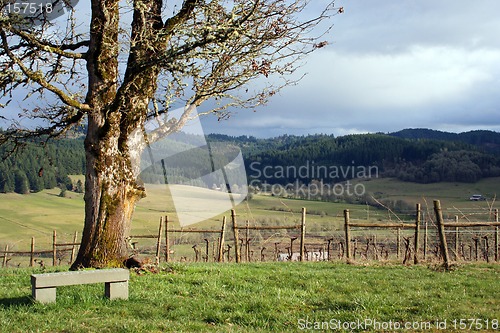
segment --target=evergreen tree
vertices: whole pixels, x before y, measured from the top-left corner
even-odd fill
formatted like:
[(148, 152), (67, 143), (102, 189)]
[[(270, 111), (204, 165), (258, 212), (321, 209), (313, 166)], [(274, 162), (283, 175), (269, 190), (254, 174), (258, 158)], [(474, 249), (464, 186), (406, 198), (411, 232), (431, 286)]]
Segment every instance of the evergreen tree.
[(28, 194), (29, 192), (29, 185), (28, 178), (25, 173), (21, 170), (17, 169), (14, 173), (14, 191), (19, 194)]
[(38, 192), (42, 191), (45, 187), (44, 188), (43, 172), (41, 168), (36, 170), (36, 171), (32, 169), (25, 172), (28, 179), (29, 185), (30, 190), (35, 193)]
[(5, 193), (13, 192), (14, 190), (14, 180), (13, 173), (6, 167), (5, 163), (0, 163), (0, 192)]
[(44, 171), (43, 180), (44, 178), (44, 186), (46, 189), (50, 189), (55, 188), (58, 184), (55, 173), (53, 169), (49, 169)]

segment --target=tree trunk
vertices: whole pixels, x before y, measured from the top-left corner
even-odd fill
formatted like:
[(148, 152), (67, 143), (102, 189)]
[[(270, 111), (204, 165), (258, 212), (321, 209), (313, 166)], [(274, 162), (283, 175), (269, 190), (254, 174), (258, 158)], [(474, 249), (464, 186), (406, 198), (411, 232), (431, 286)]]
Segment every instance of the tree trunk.
[[(145, 195), (144, 188), (137, 185), (137, 179), (140, 170), (139, 161), (144, 146), (143, 127), (148, 111), (148, 106), (155, 93), (159, 70), (156, 66), (139, 67), (161, 52), (166, 46), (167, 36), (157, 36), (162, 27), (161, 20), (161, 1), (153, 0), (138, 2), (143, 5), (135, 7), (132, 25), (131, 48), (124, 77), (121, 85), (117, 88), (118, 76), (118, 20), (119, 16), (117, 0), (93, 0), (91, 42), (89, 47), (87, 68), (89, 75), (89, 91), (86, 102), (93, 108), (88, 117), (88, 130), (85, 142), (86, 160), (85, 205), (85, 222), (80, 249), (76, 260), (70, 268), (122, 266), (124, 261), (128, 256), (127, 240), (131, 226), (131, 220), (136, 202)], [(103, 11), (102, 8), (110, 8), (114, 10)]]
[(144, 195), (144, 189), (136, 185), (137, 172), (133, 169), (128, 145), (120, 141), (120, 130), (110, 130), (103, 136), (97, 132), (103, 130), (89, 122), (89, 128), (85, 142), (86, 157), (87, 161), (86, 170), (85, 195), (85, 221), (81, 245), (76, 261), (72, 265), (71, 269), (77, 269), (85, 267), (111, 267), (122, 266), (124, 261), (128, 256), (128, 239), (132, 216), (136, 202)]

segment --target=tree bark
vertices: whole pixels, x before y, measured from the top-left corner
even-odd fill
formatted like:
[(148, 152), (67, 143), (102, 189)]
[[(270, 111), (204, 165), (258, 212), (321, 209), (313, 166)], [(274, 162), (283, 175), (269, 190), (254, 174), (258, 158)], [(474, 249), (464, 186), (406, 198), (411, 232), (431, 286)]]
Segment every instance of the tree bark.
[(77, 269), (85, 267), (111, 267), (122, 266), (124, 261), (128, 256), (127, 238), (130, 230), (132, 216), (136, 202), (144, 195), (144, 190), (136, 184), (136, 173), (132, 168), (130, 156), (125, 148), (120, 150), (118, 146), (120, 131), (113, 131), (96, 141), (95, 126), (89, 125), (89, 130), (85, 144), (87, 167), (85, 187), (85, 221), (81, 245), (76, 261), (72, 264), (72, 269)]
[(132, 38), (135, 42), (130, 52), (127, 67), (122, 85), (117, 89), (118, 73), (117, 55), (118, 49), (118, 1), (108, 0), (93, 0), (93, 6), (106, 6), (115, 10), (93, 10), (91, 33), (91, 41), (88, 54), (89, 92), (86, 102), (93, 107), (88, 117), (88, 130), (85, 142), (86, 160), (85, 204), (85, 221), (81, 245), (77, 258), (70, 269), (77, 269), (87, 267), (105, 267), (122, 266), (129, 253), (127, 238), (131, 228), (131, 221), (136, 202), (145, 195), (144, 188), (136, 184), (139, 173), (139, 160), (143, 149), (141, 138), (143, 134), (142, 127), (146, 118), (149, 103), (154, 94), (159, 71), (154, 66), (140, 72), (134, 69), (146, 58), (152, 56), (151, 51), (160, 51), (162, 44), (151, 43), (155, 30), (151, 28), (159, 21), (161, 9), (157, 1), (151, 1), (147, 13), (135, 11), (132, 26)]
[(76, 259), (71, 268), (118, 266), (127, 256), (126, 239), (133, 207), (134, 198), (127, 193), (132, 181), (126, 177), (127, 171), (123, 169), (127, 156), (121, 152), (118, 145), (120, 134), (119, 126), (120, 118), (119, 114), (111, 111), (110, 107), (115, 99), (117, 91), (118, 65), (117, 59), (118, 53), (118, 25), (119, 19), (118, 0), (92, 0), (92, 15), (90, 31), (90, 43), (87, 55), (87, 66), (89, 87), (86, 100), (91, 109), (88, 115), (88, 130), (85, 142), (86, 160), (85, 204), (85, 220), (80, 249)]

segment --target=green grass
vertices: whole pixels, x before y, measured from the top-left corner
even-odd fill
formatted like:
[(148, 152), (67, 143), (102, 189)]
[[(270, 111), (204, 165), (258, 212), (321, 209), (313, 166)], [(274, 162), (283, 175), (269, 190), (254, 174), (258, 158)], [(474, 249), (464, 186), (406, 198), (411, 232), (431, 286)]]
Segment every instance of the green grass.
[[(298, 332), (307, 324), (337, 320), (344, 322), (371, 319), (381, 322), (406, 322), (429, 323), (435, 331), (436, 322), (447, 320), (449, 332), (454, 319), (477, 319), (482, 322), (500, 319), (500, 291), (499, 287), (500, 269), (498, 265), (478, 264), (461, 266), (450, 272), (445, 272), (426, 266), (361, 266), (322, 262), (318, 263), (187, 264), (174, 264), (163, 269), (160, 274), (132, 275), (130, 283), (130, 297), (128, 301), (108, 301), (103, 296), (103, 285), (89, 285), (58, 288), (57, 303), (48, 305), (33, 303), (30, 299), (29, 275), (39, 270), (19, 269), (0, 269), (0, 332)], [(366, 327), (368, 331), (380, 331), (372, 328)]]
[(30, 236), (41, 236), (46, 237), (52, 235), (52, 230), (56, 229), (62, 233), (72, 233), (76, 230), (80, 231), (83, 227), (83, 196), (73, 193), (68, 193), (68, 198), (61, 198), (58, 196), (60, 189), (55, 189), (27, 195), (21, 195), (12, 193), (6, 194), (0, 194), (0, 239), (26, 241), (29, 243)]
[[(53, 189), (27, 195), (11, 194), (0, 194), (0, 245), (10, 244), (10, 250), (29, 250), (31, 237), (36, 237), (36, 247), (46, 249), (51, 248), (52, 240), (52, 231), (57, 230), (60, 242), (71, 242), (75, 231), (79, 232), (83, 229), (84, 209), (83, 195), (71, 192), (64, 198), (58, 197), (60, 189)], [(300, 209), (305, 206), (311, 211), (325, 211), (325, 216), (311, 215), (307, 218), (311, 226), (318, 223), (334, 223), (337, 227), (341, 226), (343, 210), (347, 208), (358, 209), (363, 206), (312, 201), (283, 199), (269, 196), (257, 196), (248, 203), (244, 202), (236, 207), (239, 221), (249, 220), (254, 224), (259, 224), (265, 221), (272, 223), (278, 221), (283, 224), (296, 224), (301, 218)], [(147, 185), (147, 197), (139, 201), (132, 221), (132, 235), (157, 234), (160, 217), (166, 215), (174, 222), (173, 226), (178, 227), (174, 206), (168, 188), (164, 185)], [(230, 212), (225, 212), (191, 227), (200, 228), (220, 228), (223, 216), (230, 216)]]
[[(50, 249), (52, 242), (52, 231), (57, 229), (59, 242), (71, 242), (76, 231), (80, 233), (83, 228), (84, 204), (82, 194), (67, 192), (69, 197), (63, 198), (59, 197), (59, 188), (22, 196), (15, 194), (0, 194), (0, 248), (9, 243), (10, 250), (29, 251), (31, 237), (36, 237), (36, 249)], [(236, 208), (240, 225), (248, 221), (252, 225), (272, 224), (293, 225), (300, 221), (302, 207), (306, 207), (309, 213), (307, 217), (307, 231), (314, 234), (332, 235), (336, 232), (341, 232), (343, 225), (343, 209), (351, 209), (351, 219), (361, 219), (384, 220), (397, 218), (386, 212), (363, 205), (355, 205), (314, 201), (285, 199), (264, 195), (256, 195), (251, 201), (242, 203)], [(500, 178), (489, 178), (474, 184), (454, 183), (425, 184), (405, 183), (392, 179), (373, 179), (363, 183), (368, 191), (382, 198), (399, 199), (412, 203), (421, 202), (424, 210), (432, 214), (432, 200), (441, 199), (446, 217), (465, 214), (472, 214), (470, 210), (488, 212), (491, 201), (471, 202), (466, 199), (472, 194), (479, 193), (492, 198), (500, 186)], [(168, 215), (174, 222), (173, 227), (179, 227), (169, 190), (165, 185), (147, 185), (148, 196), (138, 203), (132, 223), (132, 235), (157, 234), (160, 216)], [(198, 228), (220, 228), (223, 215), (229, 216), (229, 211), (192, 226)], [(194, 240), (183, 250), (177, 252), (183, 255), (192, 255), (191, 245), (199, 240)], [(154, 241), (141, 240), (141, 246), (154, 246)]]

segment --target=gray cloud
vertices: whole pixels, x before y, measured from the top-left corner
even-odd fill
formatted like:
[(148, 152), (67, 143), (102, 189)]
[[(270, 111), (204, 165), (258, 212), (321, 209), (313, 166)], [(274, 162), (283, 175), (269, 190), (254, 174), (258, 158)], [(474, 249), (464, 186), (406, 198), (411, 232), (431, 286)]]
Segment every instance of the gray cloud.
[(223, 124), (215, 126), (211, 120), (206, 121), (209, 131), (266, 136), (282, 134), (331, 133), (338, 135), (357, 132), (393, 131), (408, 127), (424, 127), (453, 131), (480, 129), (500, 130), (499, 96), (500, 84), (500, 40), (497, 36), (500, 26), (497, 16), (500, 11), (500, 2), (489, 0), (481, 2), (413, 0), (409, 1), (389, 0), (379, 2), (369, 1), (345, 1), (336, 4), (345, 8), (345, 13), (335, 17), (335, 25), (329, 38), (331, 45), (313, 55), (303, 69), (309, 73), (298, 86), (287, 88), (268, 105), (257, 112), (238, 111), (234, 118)]
[[(297, 86), (287, 87), (266, 106), (253, 110), (233, 110), (235, 115), (226, 121), (217, 122), (216, 117), (206, 117), (203, 121), (205, 131), (238, 135), (253, 135), (264, 137), (285, 134), (331, 133), (338, 135), (363, 132), (394, 131), (409, 127), (424, 127), (458, 132), (473, 129), (490, 129), (500, 131), (500, 37), (498, 39), (500, 0), (483, 0), (475, 2), (459, 0), (387, 0), (381, 1), (337, 0), (337, 6), (343, 6), (346, 13), (334, 17), (334, 28), (326, 38), (331, 45), (313, 54), (301, 71), (309, 73)], [(319, 10), (330, 0), (313, 0), (311, 10)], [(80, 1), (81, 12), (88, 16), (88, 4)], [(15, 118), (18, 111), (14, 105), (10, 116)]]

